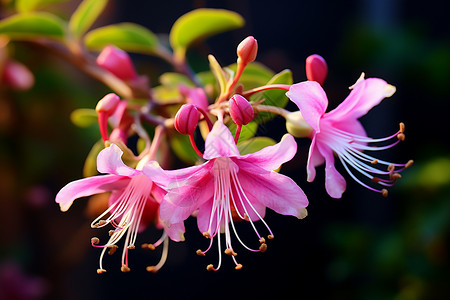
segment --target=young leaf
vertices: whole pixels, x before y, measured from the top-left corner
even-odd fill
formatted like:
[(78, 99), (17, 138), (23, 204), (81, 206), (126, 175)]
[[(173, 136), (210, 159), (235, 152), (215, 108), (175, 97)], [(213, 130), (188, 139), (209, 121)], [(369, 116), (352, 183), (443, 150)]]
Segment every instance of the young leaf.
[(25, 40), (42, 37), (57, 39), (62, 39), (65, 35), (65, 25), (63, 20), (52, 14), (41, 12), (31, 12), (29, 13), (22, 13), (11, 16), (0, 21), (0, 34), (4, 34), (12, 39), (19, 40)]
[(237, 147), (241, 155), (243, 155), (253, 153), (258, 151), (268, 146), (276, 145), (276, 141), (268, 137), (253, 137), (237, 144)]
[(69, 30), (74, 36), (79, 37), (83, 35), (92, 25), (98, 17), (102, 12), (106, 5), (109, 0), (83, 0), (71, 17), (69, 23)]
[(77, 109), (72, 112), (70, 116), (72, 123), (79, 127), (83, 128), (88, 127), (92, 124), (97, 122), (98, 121), (98, 117), (96, 111), (93, 109), (86, 109), (80, 108), (82, 109)]
[[(256, 133), (258, 128), (258, 123), (251, 121), (246, 125), (242, 126), (241, 132), (239, 136), (238, 143), (242, 142), (253, 137)], [(229, 122), (228, 126), (233, 135), (235, 134), (236, 130), (236, 124), (233, 122)]]
[(198, 154), (194, 151), (190, 143), (189, 137), (186, 135), (184, 135), (177, 133), (170, 137), (170, 145), (173, 151), (178, 158), (184, 162), (189, 164), (193, 164), (197, 162), (199, 158)]
[(205, 8), (194, 10), (180, 17), (174, 24), (170, 32), (170, 43), (175, 53), (175, 57), (180, 61), (184, 61), (184, 58), (186, 50), (192, 43), (198, 40), (207, 38), (216, 34), (226, 31), (242, 27), (244, 24), (244, 19), (238, 14), (231, 11), (220, 9), (208, 9)]
[(88, 177), (96, 175), (98, 175), (97, 168), (97, 162), (96, 164), (98, 154), (105, 148), (103, 140), (99, 140), (94, 144), (86, 158), (83, 168), (83, 175), (84, 177)]
[(18, 12), (28, 12), (44, 6), (50, 4), (60, 2), (65, 2), (69, 0), (16, 0), (15, 3), (15, 7)]
[[(288, 102), (288, 98), (285, 96), (286, 91), (281, 89), (270, 89), (272, 90), (267, 90), (251, 98), (252, 101), (257, 101), (265, 98), (264, 105), (269, 105), (284, 108)], [(267, 82), (267, 85), (274, 84), (286, 84), (291, 85), (293, 82), (292, 73), (290, 70), (286, 69), (275, 75), (272, 79)], [(260, 112), (255, 119), (256, 122), (261, 123), (268, 121), (274, 117), (273, 113), (264, 112)]]
[(133, 23), (120, 23), (95, 29), (87, 33), (84, 41), (87, 48), (91, 50), (101, 51), (105, 46), (112, 44), (125, 51), (149, 54), (153, 54), (158, 47), (158, 39), (151, 31), (144, 27)]

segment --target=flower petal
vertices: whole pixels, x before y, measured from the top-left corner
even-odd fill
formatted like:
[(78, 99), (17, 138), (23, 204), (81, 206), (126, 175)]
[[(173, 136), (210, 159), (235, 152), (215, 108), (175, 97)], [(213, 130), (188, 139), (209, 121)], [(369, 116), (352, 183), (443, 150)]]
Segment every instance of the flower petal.
[(214, 192), (213, 179), (208, 170), (208, 173), (203, 173), (202, 176), (195, 176), (184, 181), (176, 182), (178, 181), (173, 182), (173, 186), (169, 186), (168, 194), (162, 200), (160, 208), (160, 217), (168, 227), (172, 224), (179, 223), (185, 220), (206, 201), (212, 198)]
[(205, 142), (205, 150), (203, 158), (209, 160), (219, 157), (226, 157), (239, 156), (239, 152), (235, 143), (232, 135), (229, 129), (221, 121), (217, 121), (214, 125), (211, 131), (208, 135)]
[(104, 149), (98, 154), (97, 159), (97, 168), (100, 173), (106, 173), (125, 176), (131, 177), (141, 172), (125, 165), (121, 159), (123, 152), (117, 145), (111, 144), (110, 146)]
[(61, 211), (67, 211), (70, 207), (75, 199), (82, 197), (88, 196), (109, 191), (117, 190), (125, 188), (128, 183), (130, 179), (126, 177), (114, 175), (99, 175), (74, 181), (68, 184), (62, 188), (56, 196), (55, 202), (60, 204)]
[(249, 154), (239, 157), (238, 162), (244, 161), (249, 163), (249, 166), (255, 165), (269, 171), (275, 170), (279, 168), (282, 164), (290, 160), (295, 156), (297, 149), (297, 144), (293, 136), (289, 134), (285, 134), (282, 138), (280, 142), (272, 146), (268, 146), (254, 153)]
[(307, 164), (307, 182), (311, 182), (315, 179), (316, 173), (315, 167), (320, 165), (323, 164), (325, 160), (318, 149), (316, 143), (316, 136), (314, 135), (310, 146)]
[(183, 241), (185, 240), (184, 236), (185, 228), (184, 223), (182, 222), (179, 223), (171, 224), (170, 227), (164, 227), (165, 231), (172, 240), (176, 242)]
[(297, 105), (305, 120), (316, 132), (320, 131), (319, 123), (320, 119), (327, 109), (328, 101), (327, 97), (323, 89), (318, 82), (312, 81), (305, 81), (292, 85), (289, 90), (286, 94), (287, 97)]
[(256, 176), (241, 170), (240, 169), (239, 176), (240, 182), (247, 196), (252, 202), (259, 203), (271, 209), (280, 214), (295, 216), (300, 218), (304, 216), (304, 209), (308, 204), (308, 200), (302, 189), (291, 179), (284, 175), (272, 171), (265, 174), (261, 174)]
[(328, 118), (335, 120), (350, 119), (358, 119), (364, 115), (372, 108), (380, 103), (384, 98), (392, 96), (395, 91), (395, 87), (394, 87), (383, 80), (378, 78), (372, 78), (364, 79), (362, 76), (352, 88), (352, 90), (348, 97), (337, 107), (332, 111), (326, 114)]
[(334, 156), (332, 150), (323, 146), (322, 144), (318, 143), (317, 145), (321, 153), (325, 159), (325, 187), (327, 192), (331, 197), (336, 198), (341, 198), (343, 193), (346, 188), (346, 182), (343, 176), (337, 171), (335, 167)]

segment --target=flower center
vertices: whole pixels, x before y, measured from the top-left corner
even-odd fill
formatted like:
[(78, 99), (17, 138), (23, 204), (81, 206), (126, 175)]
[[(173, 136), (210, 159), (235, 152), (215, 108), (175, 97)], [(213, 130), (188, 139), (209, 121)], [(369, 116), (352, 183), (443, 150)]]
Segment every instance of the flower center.
[[(124, 249), (122, 255), (122, 271), (127, 272), (130, 270), (128, 266), (128, 250), (135, 248), (136, 239), (144, 209), (147, 201), (155, 201), (150, 196), (153, 183), (145, 174), (140, 174), (131, 178), (126, 188), (122, 190), (120, 195), (114, 199), (107, 210), (93, 221), (91, 225), (92, 228), (100, 228), (110, 223), (115, 229), (109, 231), (110, 238), (105, 245), (97, 245), (100, 239), (96, 238), (92, 238), (92, 245), (103, 248), (100, 258), (98, 273), (106, 272), (102, 266), (102, 262), (106, 249), (110, 249), (108, 253), (113, 254), (117, 248), (116, 244), (126, 233), (124, 244)], [(108, 213), (110, 215), (105, 219), (103, 219)]]
[[(248, 250), (254, 252), (265, 252), (267, 248), (264, 237), (261, 236), (255, 226), (254, 221), (261, 220), (269, 231), (268, 239), (274, 238), (272, 232), (255, 207), (245, 193), (238, 176), (239, 168), (233, 160), (227, 157), (220, 157), (215, 159), (211, 172), (214, 177), (214, 193), (209, 222), (208, 230), (202, 234), (211, 240), (209, 246), (205, 251), (198, 250), (197, 254), (203, 256), (210, 250), (215, 237), (217, 236), (219, 258), (218, 267), (213, 267), (212, 263), (206, 268), (209, 270), (218, 270), (221, 265), (222, 251), (220, 233), (224, 234), (225, 238), (225, 249), (224, 253), (231, 256), (236, 266), (236, 269), (241, 269), (242, 265), (236, 262), (236, 257), (237, 253), (233, 250), (231, 239), (231, 230), (238, 241)], [(244, 220), (249, 221), (259, 240), (260, 244), (259, 249), (253, 249), (247, 246), (238, 235), (234, 222), (237, 220)], [(230, 230), (229, 224), (232, 225)]]

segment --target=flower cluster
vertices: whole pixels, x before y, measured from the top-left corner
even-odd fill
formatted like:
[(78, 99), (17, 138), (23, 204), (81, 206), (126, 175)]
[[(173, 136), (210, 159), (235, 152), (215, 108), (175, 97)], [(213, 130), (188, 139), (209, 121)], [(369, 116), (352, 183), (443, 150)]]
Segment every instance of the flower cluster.
[[(217, 264), (208, 264), (206, 269), (216, 271), (221, 267), (223, 254), (230, 256), (237, 269), (242, 269), (236, 254), (243, 249), (253, 252), (265, 252), (275, 235), (264, 218), (267, 208), (277, 213), (302, 219), (307, 216), (308, 198), (295, 181), (280, 172), (282, 165), (296, 157), (298, 137), (311, 139), (306, 169), (308, 182), (315, 180), (317, 167), (325, 165), (325, 189), (332, 198), (341, 198), (347, 187), (346, 180), (334, 163), (337, 159), (350, 177), (364, 187), (385, 196), (411, 162), (391, 163), (368, 153), (390, 149), (405, 139), (403, 122), (394, 134), (381, 138), (369, 138), (359, 119), (384, 99), (394, 95), (395, 87), (381, 79), (360, 77), (345, 100), (333, 110), (327, 112), (328, 100), (323, 86), (328, 74), (327, 64), (320, 55), (312, 55), (306, 59), (306, 82), (293, 83), (291, 70), (276, 73), (256, 61), (259, 45), (253, 36), (246, 37), (236, 48), (237, 59), (234, 64), (225, 67), (212, 55), (208, 55), (210, 69), (196, 74), (189, 65), (186, 55), (188, 48), (195, 42), (221, 32), (243, 26), (244, 18), (233, 12), (217, 9), (198, 9), (181, 16), (170, 30), (168, 42), (144, 27), (133, 23), (121, 23), (90, 29), (108, 1), (83, 0), (68, 22), (50, 13), (30, 12), (26, 8), (0, 21), (0, 84), (23, 90), (33, 86), (34, 78), (27, 68), (7, 57), (5, 50), (11, 40), (27, 40), (58, 54), (88, 75), (109, 87), (112, 92), (104, 96), (94, 109), (77, 110), (71, 115), (74, 123), (98, 122), (100, 139), (89, 153), (84, 169), (85, 178), (69, 183), (60, 190), (55, 199), (62, 211), (67, 211), (76, 199), (97, 194), (108, 199), (103, 212), (91, 224), (92, 228), (110, 227), (109, 236), (106, 242), (96, 236), (91, 239), (92, 246), (101, 248), (98, 273), (104, 273), (103, 259), (106, 252), (112, 255), (123, 241), (121, 271), (130, 272), (130, 250), (136, 248), (139, 233), (152, 225), (162, 231), (161, 237), (153, 243), (142, 243), (142, 248), (153, 249), (162, 244), (162, 254), (159, 262), (146, 270), (156, 273), (164, 264), (168, 255), (169, 241), (181, 242), (185, 240), (185, 221), (191, 217), (196, 218), (199, 231), (209, 242), (205, 248), (197, 250), (197, 255), (204, 256), (217, 246), (218, 258)], [(160, 85), (151, 84), (147, 76), (138, 71), (129, 52), (151, 55), (167, 62), (174, 69), (159, 76)], [(278, 142), (267, 136), (255, 136), (260, 125), (268, 122), (276, 116), (286, 119), (286, 133)], [(298, 111), (289, 111), (284, 108), (290, 101), (298, 107)], [(174, 161), (185, 163), (185, 168), (175, 169)], [(241, 233), (247, 225), (253, 239)]]
[[(121, 270), (129, 272), (128, 251), (135, 248), (138, 233), (151, 224), (163, 231), (161, 238), (154, 244), (145, 243), (142, 247), (153, 249), (164, 242), (164, 250), (158, 265), (146, 267), (148, 271), (157, 272), (167, 257), (169, 239), (184, 242), (185, 220), (196, 216), (199, 232), (210, 241), (205, 250), (197, 249), (197, 255), (204, 256), (217, 244), (219, 262), (207, 266), (207, 270), (218, 270), (221, 266), (223, 253), (231, 257), (237, 269), (243, 268), (236, 258), (238, 250), (231, 240), (237, 240), (243, 249), (254, 252), (266, 252), (267, 246), (266, 239), (274, 239), (274, 233), (264, 219), (266, 207), (282, 215), (289, 215), (301, 219), (307, 216), (308, 198), (300, 187), (290, 178), (278, 172), (282, 164), (294, 158), (297, 150), (296, 138), (311, 138), (311, 143), (307, 165), (308, 182), (315, 180), (316, 168), (325, 163), (325, 189), (331, 197), (340, 198), (346, 188), (346, 182), (335, 166), (336, 157), (351, 177), (363, 186), (387, 197), (387, 187), (391, 186), (401, 177), (400, 172), (411, 165), (412, 161), (402, 164), (395, 164), (378, 159), (364, 152), (383, 150), (394, 146), (405, 138), (403, 122), (396, 134), (383, 138), (369, 138), (358, 120), (382, 100), (393, 95), (395, 87), (378, 78), (364, 79), (364, 73), (351, 88), (349, 96), (334, 110), (326, 112), (328, 101), (322, 86), (327, 74), (327, 66), (324, 59), (317, 55), (309, 56), (306, 62), (307, 81), (294, 84), (267, 84), (246, 90), (240, 79), (246, 68), (256, 58), (257, 42), (253, 37), (248, 37), (238, 46), (236, 71), (226, 71), (210, 56), (212, 71), (220, 85), (220, 91), (213, 102), (207, 92), (207, 87), (178, 84), (181, 105), (172, 119), (147, 113), (153, 106), (144, 106), (136, 111), (128, 100), (122, 100), (115, 94), (109, 94), (99, 101), (96, 109), (101, 133), (105, 147), (97, 156), (97, 170), (104, 174), (90, 177), (69, 183), (57, 194), (56, 201), (64, 212), (70, 207), (74, 199), (100, 193), (110, 192), (108, 209), (91, 223), (93, 228), (112, 226), (109, 240), (102, 245), (96, 236), (91, 241), (93, 246), (102, 248), (98, 273), (106, 272), (101, 261), (107, 249), (110, 254), (114, 252), (120, 239), (124, 239)], [(251, 146), (248, 140), (239, 139), (244, 127), (265, 113), (278, 114), (286, 119), (287, 132), (279, 143), (271, 142), (250, 150), (241, 145)], [(192, 148), (198, 157), (197, 164), (186, 168), (173, 170), (161, 168), (160, 163), (165, 163), (158, 154), (164, 139), (175, 131), (188, 137)], [(96, 59), (99, 65), (119, 78), (134, 80), (138, 77), (130, 58), (122, 50), (109, 46)], [(269, 91), (280, 91), (298, 107), (300, 111), (290, 112), (276, 105), (266, 105), (265, 99), (257, 96)], [(147, 144), (137, 157), (126, 144), (131, 135), (137, 135)], [(238, 223), (248, 223), (255, 234), (255, 242), (249, 241), (238, 234)], [(142, 119), (156, 126), (152, 140), (141, 124)], [(359, 178), (358, 174), (369, 179), (370, 184)], [(113, 127), (111, 134), (107, 133), (109, 124)], [(373, 145), (392, 141), (382, 146)], [(204, 137), (204, 147), (199, 137)], [(154, 98), (150, 104), (158, 101)]]

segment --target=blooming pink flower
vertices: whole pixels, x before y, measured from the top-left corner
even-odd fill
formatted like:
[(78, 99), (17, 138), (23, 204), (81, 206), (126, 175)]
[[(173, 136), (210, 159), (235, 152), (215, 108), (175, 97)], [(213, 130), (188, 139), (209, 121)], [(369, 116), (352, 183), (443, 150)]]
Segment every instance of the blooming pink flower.
[[(364, 115), (373, 107), (378, 104), (386, 97), (392, 96), (396, 89), (381, 79), (375, 78), (364, 79), (364, 73), (359, 80), (355, 83), (349, 96), (335, 109), (326, 113), (328, 99), (320, 84), (314, 81), (307, 81), (292, 85), (286, 94), (299, 108), (304, 121), (309, 125), (311, 130), (304, 130), (309, 133), (308, 137), (312, 139), (307, 166), (308, 181), (312, 182), (316, 174), (315, 167), (325, 162), (325, 186), (328, 193), (331, 197), (340, 198), (346, 187), (346, 182), (344, 178), (335, 168), (335, 153), (347, 171), (353, 179), (368, 189), (379, 192), (386, 196), (388, 191), (384, 188), (393, 185), (400, 176), (399, 172), (410, 166), (412, 161), (405, 164), (395, 164), (377, 159), (361, 151), (375, 151), (387, 149), (396, 145), (399, 141), (404, 139), (404, 126), (402, 122), (399, 131), (392, 135), (384, 138), (375, 139), (368, 137), (363, 127), (357, 119)], [(363, 182), (353, 174), (349, 167), (351, 167), (362, 175), (368, 178), (373, 182), (379, 184), (383, 188), (375, 188)], [(390, 144), (382, 146), (373, 146), (372, 143), (382, 143), (394, 139), (396, 140)], [(382, 170), (374, 166), (378, 164), (388, 166), (387, 170)]]
[[(156, 227), (162, 228), (163, 224), (159, 219), (159, 205), (166, 192), (165, 187), (167, 183), (162, 169), (151, 162), (145, 165), (142, 170), (136, 170), (125, 165), (121, 159), (123, 152), (118, 146), (112, 144), (100, 152), (97, 158), (97, 168), (100, 173), (108, 173), (108, 175), (100, 175), (78, 180), (70, 183), (63, 187), (56, 197), (56, 201), (60, 206), (62, 211), (67, 211), (75, 199), (96, 194), (110, 191), (109, 208), (92, 222), (91, 227), (98, 228), (111, 224), (115, 229), (110, 231), (110, 237), (106, 245), (97, 245), (100, 239), (92, 238), (92, 245), (103, 248), (100, 258), (98, 273), (106, 272), (102, 266), (102, 259), (108, 247), (114, 252), (117, 247), (116, 243), (126, 234), (122, 259), (122, 271), (129, 271), (128, 264), (128, 249), (134, 249), (138, 232), (151, 222), (155, 222)], [(153, 245), (158, 246), (167, 237), (164, 232), (162, 238)], [(162, 256), (165, 260), (166, 253)]]
[[(231, 254), (238, 270), (242, 266), (236, 262), (235, 255), (231, 242), (231, 230), (242, 245), (250, 251), (265, 251), (266, 247), (265, 240), (258, 231), (254, 222), (260, 220), (267, 227), (270, 239), (274, 236), (263, 219), (267, 207), (280, 214), (291, 215), (301, 218), (305, 217), (308, 200), (301, 188), (291, 179), (274, 171), (283, 163), (291, 159), (296, 154), (296, 143), (292, 135), (285, 135), (280, 143), (265, 148), (252, 154), (240, 155), (230, 131), (222, 122), (218, 120), (206, 139), (203, 158), (209, 161), (201, 165), (167, 172), (177, 186), (169, 186), (168, 193), (163, 200), (160, 207), (160, 216), (168, 227), (167, 232), (170, 237), (177, 239), (184, 231), (184, 227), (180, 226), (194, 211), (197, 215), (198, 227), (205, 237), (210, 238), (210, 245), (206, 251), (197, 250), (198, 255), (204, 255), (211, 247), (216, 236), (219, 250), (219, 262), (216, 269), (210, 264), (207, 270), (216, 270), (220, 268), (221, 262), (221, 242), (220, 233), (225, 234), (225, 254)], [(259, 239), (261, 244), (259, 249), (253, 249), (247, 246), (237, 234), (234, 221), (245, 220), (249, 221)]]

